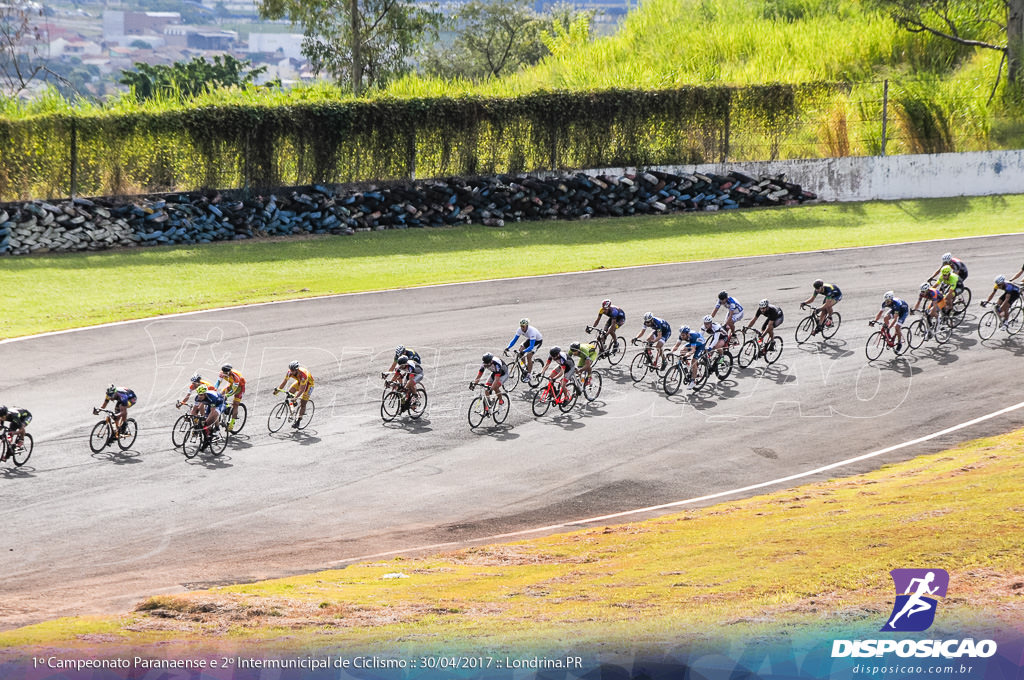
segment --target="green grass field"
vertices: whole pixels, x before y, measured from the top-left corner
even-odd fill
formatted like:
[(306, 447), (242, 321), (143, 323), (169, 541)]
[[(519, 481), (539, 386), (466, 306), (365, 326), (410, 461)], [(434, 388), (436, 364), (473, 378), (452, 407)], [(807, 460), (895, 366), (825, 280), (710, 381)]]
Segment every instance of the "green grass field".
[(328, 294), (657, 263), (871, 245), (915, 240), (1021, 231), (1024, 195), (849, 204), (826, 204), (761, 210), (564, 222), (519, 223), (500, 229), (477, 226), (437, 229), (360, 233), (354, 236), (290, 239), (9, 258), (3, 260), (0, 283), (5, 291), (20, 291), (20, 303), (0, 332), (0, 336), (9, 337), (185, 311)]
[(0, 633), (0, 652), (38, 655), (57, 647), (67, 655), (78, 649), (102, 656), (126, 649), (160, 655), (176, 644), (193, 655), (234, 649), (265, 652), (326, 648), (400, 654), (436, 649), (499, 653), (534, 649), (625, 652), (700, 643), (712, 636), (745, 640), (880, 629), (893, 600), (889, 569), (924, 564), (949, 570), (951, 587), (931, 636), (968, 629), (977, 637), (1001, 626), (1007, 631), (1024, 619), (1024, 538), (1019, 480), (1024, 471), (1023, 430), (885, 467), (870, 474), (822, 482), (637, 523), (588, 529), (510, 544), (476, 547), (443, 554), (354, 565), (344, 569), (149, 599), (128, 616), (63, 619)]

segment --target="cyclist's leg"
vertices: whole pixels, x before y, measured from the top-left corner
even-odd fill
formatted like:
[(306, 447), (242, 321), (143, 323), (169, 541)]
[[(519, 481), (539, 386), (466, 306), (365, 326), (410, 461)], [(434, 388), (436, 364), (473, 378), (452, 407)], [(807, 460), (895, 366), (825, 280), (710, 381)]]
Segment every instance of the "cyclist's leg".
[(300, 403), (299, 416), (298, 416), (300, 420), (303, 416), (304, 417), (308, 401), (311, 397), (311, 394), (313, 389), (313, 385), (311, 384), (306, 387), (301, 396)]

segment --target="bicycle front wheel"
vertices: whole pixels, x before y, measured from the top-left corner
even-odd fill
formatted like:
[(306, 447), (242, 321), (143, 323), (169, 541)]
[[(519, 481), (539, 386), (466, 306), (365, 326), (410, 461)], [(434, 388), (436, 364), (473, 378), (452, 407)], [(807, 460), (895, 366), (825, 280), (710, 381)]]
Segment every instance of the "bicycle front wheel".
[(470, 404), (468, 411), (468, 421), (471, 429), (474, 429), (482, 423), (486, 415), (484, 401), (483, 397), (477, 396)]
[[(300, 417), (299, 425), (297, 429), (302, 430), (306, 428), (312, 420), (315, 410), (315, 405), (314, 400), (310, 399), (305, 402), (305, 413)], [(299, 405), (300, 410), (302, 402), (301, 402), (300, 400)]]
[(992, 338), (1000, 326), (999, 316), (993, 309), (983, 314), (979, 322), (978, 332), (982, 342)]
[(833, 311), (827, 316), (821, 332), (825, 339), (830, 339), (835, 336), (841, 324), (841, 314)]
[(106, 421), (100, 421), (94, 427), (91, 432), (89, 443), (90, 448), (94, 453), (98, 453), (105, 449), (111, 443), (112, 437), (112, 432), (110, 427)]
[(522, 370), (519, 363), (519, 359), (517, 358), (509, 363), (508, 362), (506, 376), (503, 385), (507, 391), (511, 392), (518, 386), (522, 377)]
[(666, 374), (663, 380), (663, 387), (665, 392), (670, 396), (676, 394), (681, 386), (683, 373), (682, 368), (680, 363), (676, 363)]
[(633, 381), (638, 382), (642, 381), (646, 376), (650, 368), (646, 353), (642, 352), (635, 356), (630, 365), (630, 374)]
[(204, 437), (201, 425), (193, 425), (182, 443), (182, 451), (186, 459), (192, 459), (197, 456), (201, 449), (203, 444)]
[(390, 422), (396, 418), (401, 408), (401, 397), (397, 392), (391, 391), (386, 394), (382, 400), (381, 407), (381, 416), (384, 422)]
[(15, 446), (14, 442), (17, 438), (17, 435), (13, 435), (10, 442), (12, 461), (17, 468), (25, 465), (31, 456), (33, 449), (33, 439), (31, 434), (27, 433), (23, 435), (23, 441), (21, 446)]
[(768, 365), (774, 364), (781, 356), (783, 348), (783, 339), (779, 336), (776, 335), (770, 340), (765, 352), (765, 358)]
[(426, 411), (428, 400), (427, 394), (424, 387), (417, 387), (414, 393), (413, 399), (410, 405), (409, 412), (410, 416), (413, 420), (421, 418)]
[(927, 328), (924, 321), (919, 319), (909, 325), (907, 329), (909, 336), (907, 344), (913, 349), (917, 349), (923, 344), (927, 334)]
[(1016, 336), (1024, 327), (1024, 310), (1020, 305), (1016, 305), (1009, 310), (1007, 330), (1010, 336)]
[(506, 419), (510, 410), (510, 397), (507, 395), (503, 395), (496, 400), (491, 411), (491, 415), (495, 424), (498, 425), (502, 424)]
[(532, 404), (532, 408), (534, 415), (539, 417), (545, 415), (551, 406), (553, 389), (553, 385), (549, 382), (543, 389), (537, 391), (534, 396)]
[(719, 381), (723, 381), (727, 379), (733, 370), (734, 359), (730, 352), (726, 351), (717, 359), (714, 367), (714, 371)]
[(934, 333), (936, 341), (940, 344), (944, 344), (950, 340), (952, 332), (952, 328), (947, 320), (940, 315), (935, 324)]
[(752, 338), (744, 342), (740, 350), (738, 361), (739, 367), (743, 369), (749, 368), (758, 355), (758, 344), (756, 340)]
[(610, 344), (607, 359), (610, 365), (614, 366), (619, 364), (622, 360), (626, 353), (626, 340), (622, 337), (616, 337), (615, 342)]
[[(233, 434), (239, 434), (245, 426), (247, 419), (247, 406), (243, 403), (239, 403), (238, 406), (235, 418), (235, 423), (233, 427), (230, 431)], [(230, 415), (229, 417), (229, 423), (230, 421)], [(230, 411), (229, 407), (228, 411)]]
[(959, 326), (962, 323), (966, 316), (967, 306), (967, 302), (963, 297), (957, 296), (953, 302), (949, 317), (951, 325), (955, 327)]
[(121, 450), (129, 450), (134, 443), (137, 437), (138, 430), (136, 421), (129, 417), (125, 422), (122, 433), (120, 435), (117, 441), (118, 445)]
[(592, 370), (584, 387), (584, 397), (589, 402), (593, 402), (600, 395), (602, 387), (602, 376), (598, 371)]
[(268, 428), (271, 433), (275, 433), (282, 429), (287, 421), (289, 416), (289, 408), (287, 402), (281, 402), (272, 409), (268, 417)]
[(801, 344), (809, 340), (816, 326), (816, 321), (813, 313), (809, 316), (804, 318), (797, 326), (795, 332), (795, 340), (797, 344)]
[(189, 416), (185, 415), (180, 415), (173, 425), (171, 436), (173, 448), (179, 448), (184, 440), (191, 426)]
[(230, 435), (225, 431), (221, 431), (219, 427), (211, 433), (208, 446), (210, 451), (213, 456), (218, 456), (222, 454), (226, 448)]
[(564, 413), (568, 413), (574, 406), (577, 400), (579, 393), (575, 385), (570, 382), (565, 385), (561, 396), (561, 400), (558, 404), (559, 410)]
[(881, 331), (876, 331), (868, 337), (865, 348), (866, 356), (869, 362), (873, 362), (879, 358), (884, 350), (886, 343)]

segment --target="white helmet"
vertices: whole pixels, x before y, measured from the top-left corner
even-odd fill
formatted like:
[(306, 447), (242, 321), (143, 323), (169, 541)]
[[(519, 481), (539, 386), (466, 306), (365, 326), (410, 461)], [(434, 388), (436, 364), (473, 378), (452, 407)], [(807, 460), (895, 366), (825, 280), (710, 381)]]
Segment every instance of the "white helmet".
[(952, 254), (948, 252), (942, 255), (942, 263), (947, 264), (951, 263), (952, 258)]
[(1000, 285), (1006, 282), (1005, 276), (1002, 275), (998, 275), (995, 279), (994, 281), (996, 285)]
[(646, 312), (643, 317), (645, 323), (648, 323), (652, 321), (654, 317), (652, 313), (650, 312)]
[(703, 319), (703, 323), (707, 324), (708, 323), (712, 323), (713, 319), (711, 315), (706, 315)]
[(927, 291), (931, 288), (931, 284), (929, 282), (925, 282), (921, 284), (920, 289), (922, 293)]
[(763, 299), (758, 302), (759, 308), (767, 308), (769, 305), (769, 300), (767, 299)]
[(890, 290), (884, 293), (883, 298), (884, 301), (889, 301), (893, 300), (894, 296), (894, 292)]

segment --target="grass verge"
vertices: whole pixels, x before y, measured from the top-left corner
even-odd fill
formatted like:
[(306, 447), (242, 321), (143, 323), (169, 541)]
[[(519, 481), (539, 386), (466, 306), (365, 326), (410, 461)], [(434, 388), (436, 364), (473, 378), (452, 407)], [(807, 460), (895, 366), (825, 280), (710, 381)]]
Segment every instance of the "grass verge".
[(501, 229), (474, 226), (453, 228), (362, 233), (352, 237), (333, 236), (271, 241), (250, 241), (105, 252), (5, 258), (0, 279), (4, 290), (19, 291), (23, 303), (0, 330), (3, 338), (171, 313), (328, 294), (658, 263), (872, 245), (922, 239), (1015, 232), (1021, 229), (1019, 217), (1024, 211), (1024, 195), (847, 204), (829, 204), (749, 211), (563, 222), (520, 223)]
[(950, 571), (950, 590), (930, 636), (969, 630), (975, 636), (1019, 626), (1024, 617), (1024, 505), (1018, 487), (1024, 468), (1024, 430), (971, 442), (948, 451), (895, 464), (865, 475), (829, 481), (642, 522), (584, 530), (517, 543), (479, 547), (414, 559), (398, 559), (252, 584), (149, 598), (131, 615), (110, 619), (62, 619), (0, 634), (0, 646), (38, 654), (39, 648), (128, 648), (156, 653), (172, 640), (196, 652), (228, 648), (290, 651), (323, 647), (414, 652), (430, 648), (501, 652), (525, 649), (631, 651), (702, 642), (711, 630), (716, 636), (769, 637), (809, 631), (846, 635), (878, 631), (891, 609), (893, 590), (888, 571), (899, 567), (939, 567)]

